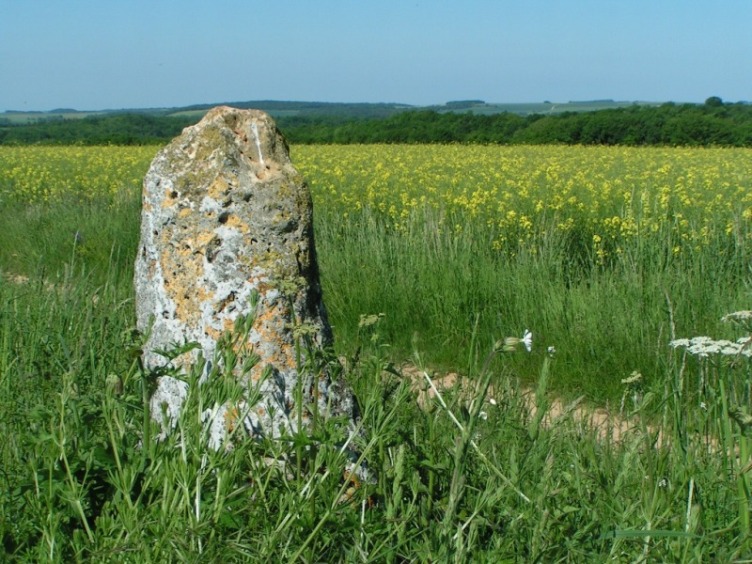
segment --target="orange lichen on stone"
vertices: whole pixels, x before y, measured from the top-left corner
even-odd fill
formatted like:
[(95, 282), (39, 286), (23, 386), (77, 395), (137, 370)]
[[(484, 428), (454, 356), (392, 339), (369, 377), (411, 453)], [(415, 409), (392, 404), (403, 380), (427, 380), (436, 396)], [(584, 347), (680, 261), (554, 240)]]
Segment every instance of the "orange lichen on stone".
[(225, 412), (224, 417), (224, 421), (225, 429), (228, 434), (233, 432), (236, 426), (236, 424), (240, 416), (239, 410), (237, 406), (230, 406)]
[(177, 192), (171, 188), (169, 187), (164, 189), (164, 193), (162, 201), (159, 203), (162, 209), (168, 208), (175, 205), (176, 202)]
[(198, 234), (195, 239), (197, 248), (203, 249), (212, 241), (216, 238), (216, 233), (209, 231), (205, 231)]
[(205, 335), (211, 338), (212, 340), (217, 341), (221, 338), (223, 332), (208, 325), (204, 325), (204, 331)]
[[(288, 308), (277, 306), (265, 308), (258, 312), (253, 324), (253, 329), (265, 346), (256, 351), (264, 364), (268, 364), (281, 371), (291, 371), (297, 368), (294, 348), (289, 331), (286, 327), (286, 321), (290, 316)], [(252, 370), (252, 377), (255, 381), (260, 377), (262, 370)]]
[(247, 222), (243, 221), (237, 214), (232, 214), (227, 217), (225, 224), (226, 226), (231, 227), (237, 229), (240, 233), (247, 234), (250, 232), (250, 227)]
[(206, 191), (207, 196), (216, 200), (219, 200), (224, 197), (228, 190), (229, 185), (226, 179), (219, 175), (208, 187)]
[(177, 249), (177, 253), (165, 251), (161, 254), (161, 266), (164, 274), (166, 287), (165, 291), (175, 304), (175, 313), (177, 318), (189, 325), (196, 326), (201, 317), (200, 303), (213, 298), (213, 293), (197, 283), (203, 271), (202, 257), (188, 248)]

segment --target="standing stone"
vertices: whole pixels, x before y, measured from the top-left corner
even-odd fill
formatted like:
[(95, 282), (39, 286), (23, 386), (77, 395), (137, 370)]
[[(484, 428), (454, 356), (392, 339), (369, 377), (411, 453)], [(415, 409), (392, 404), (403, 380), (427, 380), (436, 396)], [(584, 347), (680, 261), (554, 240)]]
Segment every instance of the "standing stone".
[[(323, 415), (353, 415), (353, 399), (350, 391), (326, 376), (301, 370), (300, 353), (304, 364), (306, 349), (295, 344), (302, 333), (317, 348), (330, 344), (332, 337), (322, 298), (313, 236), (312, 203), (309, 189), (290, 161), (288, 147), (271, 118), (261, 111), (215, 107), (196, 125), (188, 128), (156, 155), (144, 180), (141, 237), (136, 264), (135, 284), (138, 329), (149, 334), (142, 357), (148, 370), (165, 366), (167, 359), (158, 353), (180, 343), (195, 342), (200, 346), (173, 359), (172, 366), (187, 372), (201, 353), (206, 362), (203, 379), (209, 377), (219, 338), (245, 319), (254, 319), (242, 348), (251, 349), (260, 359), (247, 373), (236, 367), (234, 374), (248, 392), (259, 391), (259, 401), (220, 405), (208, 414), (214, 448), (221, 443), (231, 415), (238, 416), (251, 436), (277, 437), (310, 424), (312, 409)], [(185, 381), (161, 375), (151, 401), (152, 416), (161, 423), (164, 434), (175, 421), (189, 388)]]

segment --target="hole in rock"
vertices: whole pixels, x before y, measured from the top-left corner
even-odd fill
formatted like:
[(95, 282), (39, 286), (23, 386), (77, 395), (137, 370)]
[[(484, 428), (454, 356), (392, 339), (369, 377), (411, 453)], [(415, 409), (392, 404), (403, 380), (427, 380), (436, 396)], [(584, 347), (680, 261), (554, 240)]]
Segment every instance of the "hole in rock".
[(207, 242), (205, 255), (208, 262), (211, 263), (213, 262), (219, 252), (222, 242), (222, 241), (217, 235), (211, 239), (208, 244)]
[(220, 224), (226, 224), (231, 214), (228, 212), (223, 212), (223, 213), (219, 215), (218, 220)]

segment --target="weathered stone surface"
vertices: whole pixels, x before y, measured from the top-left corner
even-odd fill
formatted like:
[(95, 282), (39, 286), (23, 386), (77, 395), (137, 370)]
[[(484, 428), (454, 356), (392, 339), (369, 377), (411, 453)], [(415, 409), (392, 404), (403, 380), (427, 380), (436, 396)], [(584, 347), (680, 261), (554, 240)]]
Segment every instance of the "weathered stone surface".
[[(263, 112), (219, 107), (210, 111), (200, 123), (187, 129), (156, 155), (144, 180), (141, 234), (135, 277), (138, 328), (151, 333), (142, 356), (147, 369), (165, 365), (166, 359), (158, 353), (176, 343), (197, 342), (201, 347), (172, 360), (174, 366), (186, 369), (196, 362), (199, 352), (211, 362), (220, 336), (248, 316), (256, 314), (244, 347), (250, 347), (261, 359), (248, 373), (234, 373), (248, 390), (260, 390), (260, 400), (254, 404), (222, 405), (208, 411), (214, 444), (218, 447), (230, 416), (247, 413), (242, 422), (251, 434), (275, 437), (298, 430), (299, 412), (304, 427), (309, 421), (312, 408), (323, 414), (353, 414), (352, 393), (325, 377), (300, 371), (299, 354), (293, 333), (296, 326), (317, 348), (329, 344), (332, 337), (321, 295), (313, 234), (311, 197), (308, 188), (290, 161), (287, 145), (270, 117)], [(152, 414), (167, 430), (170, 421), (162, 421), (163, 408), (173, 422), (186, 395), (187, 383), (162, 375), (151, 401)], [(250, 297), (257, 293), (258, 303), (254, 312)], [(297, 400), (301, 389), (303, 406)]]

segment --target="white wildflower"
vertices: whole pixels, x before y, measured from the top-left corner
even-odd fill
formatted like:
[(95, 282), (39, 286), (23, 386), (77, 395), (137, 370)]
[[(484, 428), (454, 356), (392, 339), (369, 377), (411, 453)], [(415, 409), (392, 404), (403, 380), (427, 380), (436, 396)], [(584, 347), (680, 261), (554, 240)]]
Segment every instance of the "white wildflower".
[(529, 330), (525, 330), (525, 331), (522, 338), (522, 342), (528, 352), (531, 352), (532, 348), (532, 334)]
[(748, 346), (750, 339), (749, 337), (740, 338), (735, 342), (723, 339), (719, 340), (714, 340), (706, 336), (702, 336), (689, 339), (679, 339), (671, 341), (668, 345), (674, 348), (684, 347), (688, 353), (703, 358), (717, 354), (727, 356), (733, 356), (742, 355), (752, 359), (752, 348)]
[(516, 351), (518, 345), (522, 343), (528, 352), (531, 352), (532, 346), (532, 333), (528, 330), (526, 330), (521, 338), (515, 337), (507, 337), (502, 340), (496, 342), (495, 347), (496, 352), (503, 352), (510, 353)]
[(716, 354), (720, 352), (721, 348), (718, 344), (714, 342), (708, 343), (699, 343), (691, 345), (687, 350), (692, 354), (700, 356), (707, 356), (710, 354)]

